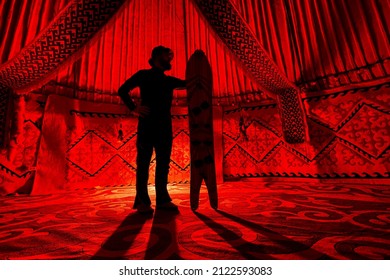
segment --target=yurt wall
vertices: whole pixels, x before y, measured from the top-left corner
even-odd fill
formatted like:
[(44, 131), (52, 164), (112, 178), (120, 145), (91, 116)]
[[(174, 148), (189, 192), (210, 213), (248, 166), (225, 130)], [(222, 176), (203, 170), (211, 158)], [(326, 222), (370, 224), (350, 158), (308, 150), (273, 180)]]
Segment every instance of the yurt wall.
[(388, 84), (347, 90), (331, 94), (304, 98), (305, 107), (308, 113), (308, 123), (310, 135), (310, 141), (302, 144), (290, 144), (283, 140), (281, 121), (275, 104), (270, 104), (237, 108), (230, 108), (224, 111), (223, 119), (224, 167), (224, 175), (228, 178), (325, 178), (363, 178), (367, 179), (388, 178), (390, 165), (388, 152), (389, 144), (389, 103), (390, 89)]
[(226, 177), (235, 177), (344, 178), (389, 178), (389, 108), (390, 100), (389, 77), (390, 69), (389, 26), (384, 14), (389, 8), (387, 1), (235, 1), (237, 8), (255, 35), (284, 74), (302, 89), (302, 96), (307, 116), (307, 123), (310, 140), (302, 144), (289, 144), (283, 139), (281, 121), (275, 103), (257, 106), (246, 105), (242, 108), (230, 108), (224, 111), (224, 173)]

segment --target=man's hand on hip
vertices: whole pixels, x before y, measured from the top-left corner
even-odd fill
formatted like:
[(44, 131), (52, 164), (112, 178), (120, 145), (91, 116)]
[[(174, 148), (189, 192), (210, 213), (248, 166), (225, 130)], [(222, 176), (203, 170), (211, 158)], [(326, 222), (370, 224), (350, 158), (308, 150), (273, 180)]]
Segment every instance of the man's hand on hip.
[(148, 116), (150, 113), (150, 108), (146, 106), (138, 106), (131, 112), (137, 116), (144, 117)]

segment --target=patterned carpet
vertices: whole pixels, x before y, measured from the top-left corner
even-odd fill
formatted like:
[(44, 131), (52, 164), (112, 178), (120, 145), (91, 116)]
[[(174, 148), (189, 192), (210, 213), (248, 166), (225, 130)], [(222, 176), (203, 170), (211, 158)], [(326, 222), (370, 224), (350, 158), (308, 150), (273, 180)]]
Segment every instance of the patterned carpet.
[[(79, 190), (75, 192), (43, 196), (22, 196), (0, 197), (0, 259), (390, 259), (390, 190), (388, 185), (321, 184), (305, 182), (284, 183), (244, 182), (227, 182), (219, 187), (220, 211), (213, 211), (209, 205), (206, 191), (203, 186), (198, 213), (191, 212), (189, 205), (189, 185), (170, 185), (171, 196), (179, 206), (181, 212), (177, 214), (157, 210), (152, 217), (144, 217), (134, 212), (131, 208), (134, 192), (134, 187), (99, 188)], [(154, 202), (154, 190), (150, 187), (151, 198)]]

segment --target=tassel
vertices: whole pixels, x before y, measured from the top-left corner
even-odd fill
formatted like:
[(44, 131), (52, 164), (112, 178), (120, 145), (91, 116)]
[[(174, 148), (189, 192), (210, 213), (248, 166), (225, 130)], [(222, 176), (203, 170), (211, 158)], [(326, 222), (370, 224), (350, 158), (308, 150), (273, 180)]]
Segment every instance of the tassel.
[(118, 131), (118, 141), (123, 141), (123, 135), (122, 124), (120, 124), (120, 127)]

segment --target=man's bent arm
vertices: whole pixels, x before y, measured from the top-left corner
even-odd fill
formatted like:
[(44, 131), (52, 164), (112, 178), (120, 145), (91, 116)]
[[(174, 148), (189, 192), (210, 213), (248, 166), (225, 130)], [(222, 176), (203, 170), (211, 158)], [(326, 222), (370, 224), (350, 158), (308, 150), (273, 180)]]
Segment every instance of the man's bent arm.
[(170, 78), (172, 79), (173, 88), (176, 89), (186, 89), (187, 82), (188, 81), (184, 80), (174, 77), (171, 76)]
[(132, 111), (136, 108), (136, 104), (134, 102), (131, 98), (129, 94), (130, 91), (136, 87), (139, 86), (139, 78), (140, 74), (141, 73), (137, 72), (124, 83), (118, 90), (118, 94), (121, 98), (125, 105)]

